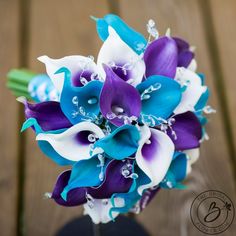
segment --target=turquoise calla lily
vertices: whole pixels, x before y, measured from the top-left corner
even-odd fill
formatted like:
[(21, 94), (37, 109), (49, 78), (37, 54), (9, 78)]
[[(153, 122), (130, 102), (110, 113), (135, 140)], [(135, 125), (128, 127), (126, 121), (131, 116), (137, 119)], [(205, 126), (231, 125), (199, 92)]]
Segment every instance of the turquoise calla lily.
[(199, 100), (195, 106), (194, 109), (197, 111), (203, 109), (206, 105), (208, 101), (210, 94), (208, 87), (206, 90), (201, 96)]
[(141, 54), (144, 50), (146, 46), (147, 42), (147, 41), (143, 35), (134, 30), (125, 23), (119, 16), (112, 14), (108, 14), (103, 17), (104, 18), (99, 18), (91, 17), (96, 21), (96, 25), (98, 34), (102, 41), (105, 41), (109, 35), (108, 31), (108, 27), (111, 26), (117, 33), (126, 44), (134, 50), (137, 54)]
[(70, 190), (81, 187), (93, 187), (97, 186), (101, 184), (103, 180), (103, 178), (101, 178), (101, 174), (104, 175), (106, 168), (109, 163), (110, 162), (106, 159), (102, 164), (98, 157), (96, 156), (93, 157), (87, 160), (82, 160), (76, 163), (72, 168), (72, 170), (70, 178), (67, 186), (66, 186), (61, 194), (61, 196), (66, 202), (67, 198), (67, 194)]
[(89, 82), (83, 87), (76, 87), (72, 85), (71, 79), (71, 75), (70, 71), (66, 68), (60, 68), (55, 74), (61, 73), (65, 73), (65, 78), (60, 100), (61, 109), (72, 124), (76, 124), (80, 122), (85, 120), (89, 120), (93, 121), (97, 119), (97, 115), (98, 115), (100, 111), (99, 106), (99, 98), (103, 83), (97, 80)]
[(136, 87), (141, 95), (142, 103), (142, 114), (144, 118), (150, 116), (154, 123), (151, 125), (154, 126), (160, 124), (163, 120), (169, 118), (172, 113), (179, 103), (181, 99), (181, 88), (179, 84), (174, 80), (170, 78), (163, 76), (150, 76), (143, 82)]
[(173, 160), (166, 175), (164, 179), (160, 184), (160, 187), (165, 188), (184, 188), (184, 185), (180, 184), (181, 181), (184, 180), (187, 174), (187, 156), (185, 153), (179, 152), (175, 152), (175, 154), (173, 158)]
[(123, 125), (117, 129), (109, 135), (95, 142), (94, 147), (97, 148), (102, 148), (107, 155), (112, 158), (119, 160), (123, 159), (130, 156), (135, 153), (138, 147), (138, 143), (140, 138), (140, 135), (138, 130), (135, 126), (129, 125)]

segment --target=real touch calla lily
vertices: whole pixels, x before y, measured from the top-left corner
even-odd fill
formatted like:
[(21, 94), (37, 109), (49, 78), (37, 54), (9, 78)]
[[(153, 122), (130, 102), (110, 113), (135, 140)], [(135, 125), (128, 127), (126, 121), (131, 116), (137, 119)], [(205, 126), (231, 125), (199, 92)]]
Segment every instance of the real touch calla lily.
[(109, 119), (111, 123), (117, 126), (121, 126), (124, 122), (124, 117), (133, 117), (131, 116), (139, 117), (141, 109), (141, 98), (139, 92), (132, 86), (124, 81), (118, 76), (117, 76), (109, 66), (103, 65), (106, 72), (106, 79), (103, 86), (100, 97), (100, 106), (101, 112), (105, 118)]
[(104, 41), (109, 37), (109, 33), (108, 31), (109, 27), (112, 27), (118, 34), (124, 42), (138, 54), (142, 53), (147, 43), (147, 41), (143, 35), (137, 32), (126, 24), (119, 16), (112, 14), (108, 14), (101, 18), (92, 17), (96, 22), (97, 30), (99, 37)]
[(114, 219), (121, 213), (133, 212), (137, 213), (141, 212), (161, 189), (185, 188), (182, 182), (191, 171), (192, 166), (199, 156), (200, 143), (206, 138), (205, 125), (208, 121), (204, 115), (215, 111), (207, 103), (209, 96), (209, 91), (204, 81), (204, 75), (195, 73), (196, 65), (192, 48), (186, 41), (177, 37), (173, 37), (168, 33), (160, 37), (153, 20), (149, 20), (147, 27), (149, 35), (148, 39), (131, 28), (116, 15), (109, 14), (101, 18), (92, 17), (96, 22), (97, 30), (103, 44), (98, 54), (97, 60), (92, 56), (87, 57), (79, 55), (67, 56), (60, 59), (52, 59), (47, 56), (37, 58), (46, 65), (47, 75), (43, 74), (33, 76), (28, 86), (28, 92), (36, 103), (28, 102), (23, 96), (17, 99), (24, 104), (26, 120), (23, 125), (22, 132), (30, 127), (35, 131), (38, 144), (43, 153), (58, 165), (69, 166), (67, 170), (60, 174), (52, 192), (46, 195), (60, 205), (69, 207), (83, 205), (85, 210), (85, 214), (89, 214), (94, 223), (106, 223)]
[(155, 40), (148, 45), (147, 48), (144, 53), (144, 59), (146, 67), (146, 73), (145, 71), (146, 77), (148, 77), (154, 75), (161, 75), (166, 76), (172, 78), (174, 78), (175, 75), (178, 62), (178, 51), (177, 46), (173, 38), (166, 36), (160, 38)]

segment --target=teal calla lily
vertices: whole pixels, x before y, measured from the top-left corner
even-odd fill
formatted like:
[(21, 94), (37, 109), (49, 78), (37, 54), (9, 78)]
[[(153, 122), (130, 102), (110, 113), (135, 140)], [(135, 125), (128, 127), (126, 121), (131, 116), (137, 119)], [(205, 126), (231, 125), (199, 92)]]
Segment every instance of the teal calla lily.
[(100, 159), (95, 156), (90, 159), (86, 160), (82, 160), (76, 163), (72, 168), (72, 170), (70, 178), (67, 186), (66, 186), (61, 194), (61, 196), (66, 202), (67, 196), (67, 194), (70, 190), (81, 187), (95, 187), (101, 184), (103, 180), (103, 178), (101, 178), (101, 174), (103, 177), (107, 166), (110, 162), (105, 159), (101, 166), (101, 164)]
[(174, 80), (170, 78), (163, 76), (150, 76), (143, 82), (136, 87), (141, 95), (142, 103), (142, 113), (145, 117), (150, 116), (154, 123), (153, 126), (160, 124), (162, 121), (170, 116), (179, 103), (181, 99), (181, 88), (179, 84)]
[(85, 86), (81, 87), (76, 87), (72, 85), (71, 79), (71, 75), (70, 71), (66, 68), (60, 68), (55, 74), (61, 73), (65, 73), (65, 78), (60, 100), (61, 109), (72, 124), (76, 124), (82, 121), (87, 120), (95, 120), (100, 111), (99, 106), (99, 100), (100, 92), (102, 88), (102, 82), (96, 80), (94, 81), (88, 82)]
[(108, 31), (108, 27), (110, 26), (115, 30), (122, 40), (138, 54), (141, 54), (144, 50), (147, 43), (147, 41), (143, 35), (134, 30), (125, 23), (119, 16), (112, 14), (108, 14), (103, 17), (104, 18), (99, 18), (91, 17), (96, 21), (96, 25), (98, 34), (102, 41), (105, 41), (109, 35)]
[(183, 186), (180, 182), (184, 180), (187, 174), (187, 156), (185, 153), (179, 152), (175, 152), (174, 158), (164, 179), (160, 184), (160, 187), (165, 188), (184, 188), (184, 184)]
[(140, 135), (138, 130), (135, 126), (129, 125), (123, 125), (107, 136), (95, 142), (94, 147), (102, 148), (107, 155), (112, 158), (119, 160), (123, 159), (130, 156), (135, 153), (138, 147), (138, 143), (140, 138)]

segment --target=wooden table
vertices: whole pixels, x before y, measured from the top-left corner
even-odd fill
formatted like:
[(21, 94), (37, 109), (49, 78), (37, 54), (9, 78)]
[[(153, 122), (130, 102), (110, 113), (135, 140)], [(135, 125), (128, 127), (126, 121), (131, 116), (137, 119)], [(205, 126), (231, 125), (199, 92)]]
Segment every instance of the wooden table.
[[(200, 159), (186, 182), (188, 190), (163, 190), (137, 219), (142, 223), (151, 234), (163, 236), (168, 235), (203, 235), (192, 225), (189, 215), (190, 206), (194, 197), (204, 190), (213, 189), (219, 190), (227, 194), (234, 202), (236, 207), (235, 183), (236, 163), (235, 149), (236, 145), (236, 51), (236, 0), (122, 0), (118, 1), (106, 0), (0, 0), (0, 71), (1, 75), (0, 100), (0, 127), (1, 131), (0, 142), (1, 151), (0, 160), (0, 236), (17, 235), (27, 235), (31, 236), (52, 235), (64, 224), (74, 217), (82, 214), (82, 208), (63, 208), (44, 198), (43, 194), (51, 190), (57, 176), (62, 170), (43, 155), (40, 151), (35, 141), (33, 132), (29, 130), (23, 135), (18, 134), (23, 119), (22, 111), (12, 95), (5, 87), (5, 74), (11, 67), (26, 67), (39, 72), (44, 72), (44, 66), (35, 59), (39, 56), (46, 54), (52, 57), (57, 58), (72, 54), (91, 55), (97, 55), (101, 42), (96, 34), (95, 23), (88, 17), (92, 15), (100, 17), (109, 12), (118, 13), (127, 23), (146, 35), (146, 23), (150, 18), (156, 21), (160, 33), (164, 34), (167, 27), (171, 28), (172, 35), (183, 37), (197, 47), (197, 58), (199, 65), (199, 72), (206, 73), (207, 83), (211, 90), (210, 104), (217, 110), (217, 114), (211, 116), (207, 129), (210, 139), (202, 145)], [(221, 235), (231, 236), (236, 232), (236, 220), (230, 228)]]

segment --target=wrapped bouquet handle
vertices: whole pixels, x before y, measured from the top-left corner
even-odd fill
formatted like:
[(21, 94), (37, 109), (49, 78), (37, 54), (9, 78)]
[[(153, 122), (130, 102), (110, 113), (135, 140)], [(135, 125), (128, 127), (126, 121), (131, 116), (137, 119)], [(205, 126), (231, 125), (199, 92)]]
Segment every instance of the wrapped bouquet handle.
[(196, 72), (197, 66), (193, 49), (185, 40), (172, 36), (169, 28), (162, 36), (158, 31), (153, 20), (149, 20), (147, 24), (148, 38), (135, 31), (116, 15), (109, 14), (101, 18), (94, 18), (98, 34), (103, 43), (97, 57), (76, 55), (64, 57), (60, 59), (53, 59), (44, 55), (37, 59), (46, 65), (46, 74), (38, 74), (25, 70), (11, 70), (8, 75), (8, 86), (25, 106), (25, 115), (26, 119), (22, 127), (22, 131), (31, 128), (35, 134), (39, 147), (45, 155), (58, 165), (70, 167), (58, 176), (54, 187), (46, 196), (58, 204), (67, 207), (75, 207), (83, 204), (85, 214), (89, 215), (94, 223), (98, 225), (94, 227), (94, 234), (99, 236), (99, 224), (114, 221), (119, 214), (131, 212), (138, 214), (144, 209), (156, 194), (163, 189), (186, 189), (182, 182), (191, 171), (192, 165), (198, 158), (200, 143), (208, 138), (205, 128), (207, 121), (205, 114), (215, 112), (207, 103), (209, 94), (204, 75)]

